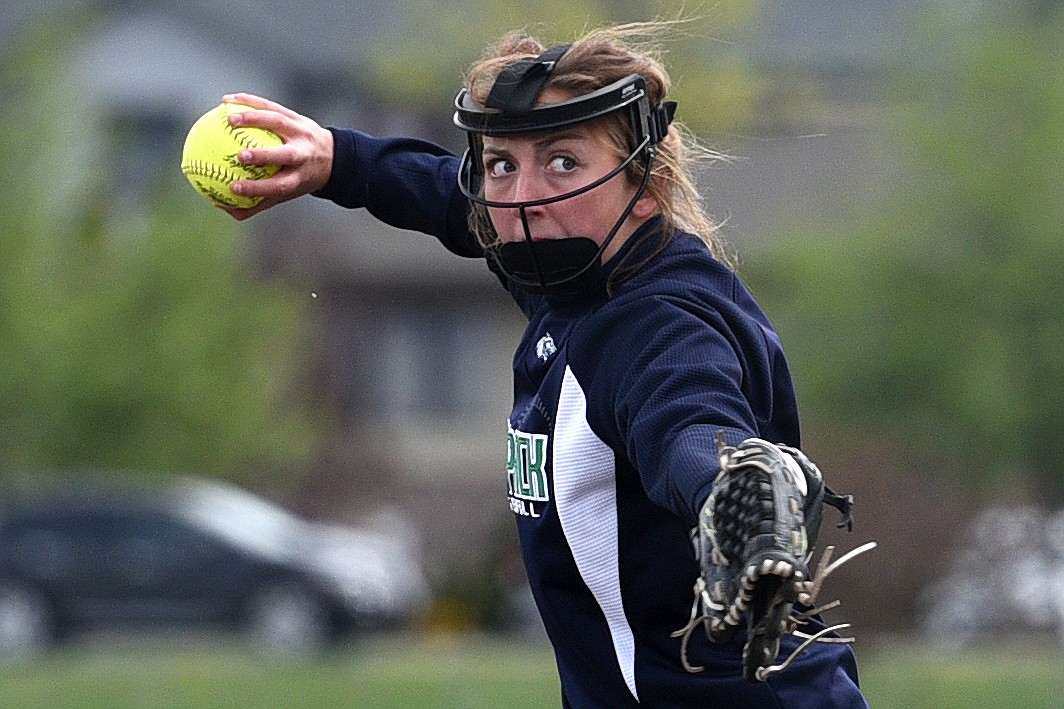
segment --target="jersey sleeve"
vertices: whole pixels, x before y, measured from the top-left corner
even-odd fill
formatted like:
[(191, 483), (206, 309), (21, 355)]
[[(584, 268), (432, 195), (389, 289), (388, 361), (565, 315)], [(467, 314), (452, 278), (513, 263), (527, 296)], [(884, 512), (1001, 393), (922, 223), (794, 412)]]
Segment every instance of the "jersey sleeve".
[(469, 202), (457, 187), (459, 160), (454, 154), (435, 144), (415, 138), (379, 138), (358, 131), (329, 128), (334, 137), (334, 155), (332, 171), (328, 183), (314, 194), (347, 208), (365, 208), (376, 218), (389, 225), (436, 236), (450, 252), (469, 257), (483, 257), (483, 251), (467, 224)]
[(750, 436), (796, 439), (797, 432), (772, 431), (777, 394), (785, 407), (791, 399), (790, 376), (783, 365), (781, 353), (761, 325), (735, 312), (735, 317), (710, 308), (697, 307), (673, 297), (652, 296), (600, 313), (581, 334), (577, 351), (597, 353), (576, 362), (574, 372), (589, 383), (588, 421), (592, 428), (626, 458), (639, 475), (645, 491), (653, 501), (693, 524), (719, 470), (716, 437), (723, 430), (727, 443), (734, 446)]

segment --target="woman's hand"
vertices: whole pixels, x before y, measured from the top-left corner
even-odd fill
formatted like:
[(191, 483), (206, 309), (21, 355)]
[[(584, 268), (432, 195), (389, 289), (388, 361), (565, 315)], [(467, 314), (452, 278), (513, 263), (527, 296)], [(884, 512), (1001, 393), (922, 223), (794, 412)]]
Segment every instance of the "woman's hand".
[(242, 150), (238, 157), (241, 163), (252, 165), (277, 164), (282, 167), (276, 174), (268, 178), (235, 182), (231, 187), (234, 193), (247, 197), (263, 197), (259, 203), (249, 208), (222, 208), (237, 220), (244, 220), (275, 205), (315, 191), (323, 187), (331, 175), (334, 143), (332, 133), (314, 121), (272, 101), (251, 94), (235, 93), (223, 97), (223, 102), (243, 104), (256, 109), (230, 115), (229, 120), (233, 126), (256, 127), (273, 131), (285, 141), (283, 146)]

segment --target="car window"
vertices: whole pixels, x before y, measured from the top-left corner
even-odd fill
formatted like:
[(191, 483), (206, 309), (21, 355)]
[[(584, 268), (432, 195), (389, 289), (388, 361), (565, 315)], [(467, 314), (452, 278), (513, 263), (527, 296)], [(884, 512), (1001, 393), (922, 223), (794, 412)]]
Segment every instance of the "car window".
[(303, 525), (300, 519), (268, 501), (250, 493), (229, 488), (204, 486), (187, 489), (175, 498), (173, 506), (176, 513), (195, 527), (240, 548), (275, 558), (284, 558), (296, 553)]

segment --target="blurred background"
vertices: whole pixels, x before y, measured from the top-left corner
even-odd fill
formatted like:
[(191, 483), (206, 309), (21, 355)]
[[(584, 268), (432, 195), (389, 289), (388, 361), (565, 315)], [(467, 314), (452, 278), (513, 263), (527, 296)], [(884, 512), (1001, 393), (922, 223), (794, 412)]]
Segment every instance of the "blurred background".
[[(879, 658), (899, 647), (991, 647), (989, 658), (1017, 656), (1020, 641), (1060, 660), (1064, 639), (1064, 257), (1064, 3), (1051, 0), (727, 0), (695, 6), (664, 0), (542, 0), (533, 6), (500, 0), (307, 2), (41, 0), (0, 6), (1, 228), (8, 256), (0, 264), (0, 485), (5, 490), (0, 635), (16, 650), (58, 634), (44, 598), (34, 598), (26, 574), (53, 575), (85, 556), (71, 544), (118, 513), (137, 531), (101, 563), (123, 569), (126, 596), (189, 574), (228, 579), (221, 595), (196, 612), (190, 599), (133, 598), (128, 620), (207, 619), (253, 631), (243, 585), (235, 566), (201, 518), (167, 517), (190, 487), (214, 489), (297, 525), (299, 541), (269, 562), (275, 614), (258, 617), (258, 629), (320, 631), (324, 607), (307, 608), (307, 588), (320, 598), (324, 558), (336, 552), (377, 580), (375, 596), (355, 579), (333, 600), (401, 604), (385, 624), (428, 639), (475, 632), (542, 642), (522, 577), (511, 516), (500, 484), (501, 426), (510, 404), (510, 360), (523, 319), (482, 263), (449, 256), (433, 239), (392, 229), (310, 196), (238, 224), (194, 194), (178, 169), (184, 136), (195, 119), (232, 91), (258, 92), (328, 125), (427, 138), (459, 152), (465, 139), (451, 126), (449, 108), (464, 69), (504, 30), (525, 26), (550, 44), (605, 22), (687, 17), (666, 50), (681, 120), (711, 146), (732, 156), (701, 174), (702, 192), (738, 259), (741, 273), (783, 336), (803, 405), (805, 447), (836, 488), (857, 497), (855, 534), (826, 533), (843, 551), (871, 538), (881, 545), (829, 583), (845, 605), (831, 617), (851, 621)], [(86, 618), (108, 619), (119, 601), (89, 595), (72, 575)], [(1057, 671), (1046, 707), (1064, 696)], [(432, 706), (489, 706), (468, 698)], [(384, 617), (355, 614), (373, 628)]]

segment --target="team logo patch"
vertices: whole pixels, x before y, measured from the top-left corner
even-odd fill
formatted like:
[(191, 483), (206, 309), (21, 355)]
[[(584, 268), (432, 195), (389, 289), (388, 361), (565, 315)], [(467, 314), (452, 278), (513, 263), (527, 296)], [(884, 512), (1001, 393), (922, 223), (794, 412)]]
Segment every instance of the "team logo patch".
[(545, 434), (530, 434), (514, 429), (508, 423), (507, 444), (507, 482), (510, 507), (514, 513), (522, 516), (539, 517), (535, 504), (549, 501), (546, 468), (549, 436)]
[(555, 354), (557, 350), (555, 343), (550, 333), (546, 333), (537, 343), (536, 348), (536, 353), (538, 358), (544, 361), (548, 360), (551, 356)]

